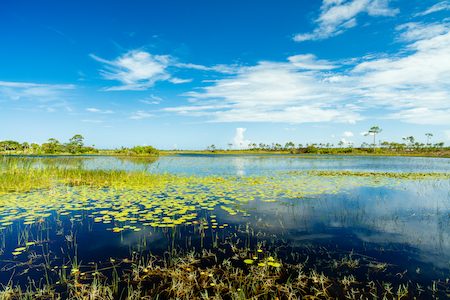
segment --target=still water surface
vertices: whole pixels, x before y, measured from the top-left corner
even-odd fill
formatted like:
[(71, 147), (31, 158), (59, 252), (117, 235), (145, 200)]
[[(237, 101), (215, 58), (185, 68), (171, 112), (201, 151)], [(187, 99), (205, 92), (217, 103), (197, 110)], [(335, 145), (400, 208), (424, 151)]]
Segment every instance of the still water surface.
[[(71, 264), (74, 255), (85, 264), (129, 257), (136, 253), (150, 252), (156, 255), (164, 255), (164, 251), (174, 245), (180, 248), (211, 246), (215, 237), (220, 239), (232, 234), (248, 236), (250, 243), (287, 244), (298, 255), (278, 254), (287, 262), (296, 263), (308, 260), (314, 263), (316, 249), (326, 248), (334, 259), (350, 254), (364, 262), (384, 262), (389, 266), (376, 274), (388, 280), (426, 284), (433, 281), (445, 282), (450, 276), (450, 179), (430, 179), (414, 180), (344, 176), (321, 177), (308, 175), (288, 175), (287, 171), (318, 170), (331, 170), (381, 172), (450, 172), (450, 158), (434, 158), (351, 156), (318, 156), (306, 157), (286, 155), (175, 155), (152, 159), (135, 159), (120, 157), (76, 157), (78, 167), (92, 169), (139, 170), (195, 175), (201, 178), (208, 175), (223, 176), (231, 180), (228, 185), (199, 183), (191, 186), (169, 185), (156, 190), (103, 190), (95, 192), (89, 189), (63, 188), (54, 192), (40, 191), (24, 194), (0, 196), (2, 203), (2, 256), (0, 280), (5, 285), (11, 277), (14, 282), (26, 283), (29, 276), (41, 279), (44, 269), (40, 264), (47, 254), (55, 271), (51, 280), (58, 280), (57, 269)], [(209, 225), (203, 238), (193, 230), (196, 221)], [(26, 251), (16, 255), (11, 254), (27, 241), (35, 242)], [(164, 219), (180, 220), (181, 224), (166, 222), (176, 227), (164, 228)], [(249, 178), (260, 178), (254, 185), (242, 185)], [(17, 205), (34, 199), (37, 205), (33, 207)], [(179, 208), (190, 207), (187, 211), (176, 213), (171, 205)], [(118, 234), (113, 228), (129, 226)], [(127, 216), (122, 219), (116, 214), (125, 210)], [(44, 161), (37, 165), (49, 164)], [(138, 210), (146, 210), (145, 215)], [(328, 266), (321, 271), (327, 272)]]

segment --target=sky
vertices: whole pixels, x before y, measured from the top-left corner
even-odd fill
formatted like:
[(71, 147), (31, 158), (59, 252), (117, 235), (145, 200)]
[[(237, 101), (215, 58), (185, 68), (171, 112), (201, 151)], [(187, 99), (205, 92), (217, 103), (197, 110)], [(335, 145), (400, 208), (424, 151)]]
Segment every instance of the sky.
[(364, 135), (375, 125), (383, 130), (376, 136), (377, 142), (403, 142), (402, 137), (413, 136), (418, 142), (427, 143), (426, 133), (434, 134), (430, 142), (450, 144), (450, 1), (404, 0), (242, 1), (152, 1), (148, 0), (120, 1), (28, 1), (2, 1), (0, 18), (0, 139), (42, 144), (52, 137), (63, 143), (78, 133), (83, 136), (85, 145), (103, 149), (149, 145), (161, 149), (201, 150), (213, 144), (218, 148), (247, 148), (249, 143), (287, 143), (302, 144), (352, 142), (356, 146), (373, 142), (373, 137)]

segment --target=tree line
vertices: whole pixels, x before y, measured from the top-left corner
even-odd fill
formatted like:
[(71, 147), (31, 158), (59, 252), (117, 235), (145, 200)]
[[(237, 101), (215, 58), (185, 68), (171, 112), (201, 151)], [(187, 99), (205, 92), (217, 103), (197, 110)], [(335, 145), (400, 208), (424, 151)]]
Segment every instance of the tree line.
[[(267, 152), (286, 151), (293, 154), (303, 153), (322, 154), (356, 153), (386, 153), (395, 152), (399, 153), (426, 152), (435, 152), (445, 150), (450, 150), (450, 147), (444, 148), (444, 142), (434, 143), (435, 144), (428, 142), (433, 138), (433, 133), (426, 133), (427, 143), (420, 143), (412, 136), (402, 138), (403, 143), (387, 142), (382, 142), (376, 143), (376, 135), (382, 131), (378, 126), (373, 126), (364, 136), (373, 136), (373, 143), (363, 142), (360, 147), (355, 147), (353, 142), (344, 143), (343, 141), (338, 142), (337, 145), (330, 143), (312, 143), (304, 145), (300, 143), (301, 144), (296, 145), (292, 142), (288, 142), (283, 145), (281, 144), (272, 142), (271, 144), (259, 143), (260, 144), (250, 143), (247, 145), (235, 145), (240, 147), (244, 146), (247, 148), (241, 151), (262, 151)], [(214, 144), (207, 147), (205, 150), (215, 152), (225, 150), (217, 149)], [(233, 146), (233, 143), (228, 143), (229, 152)]]
[[(39, 155), (40, 154), (99, 154), (100, 150), (95, 148), (95, 144), (90, 147), (84, 145), (83, 141), (84, 137), (76, 133), (67, 143), (61, 143), (57, 140), (53, 138), (49, 138), (47, 142), (40, 145), (35, 143), (28, 144), (27, 142), (21, 143), (12, 140), (0, 141), (0, 152), (12, 151), (16, 152), (20, 151), (24, 153), (30, 154), (30, 153)], [(136, 146), (132, 148), (125, 148), (112, 150), (110, 154), (117, 154), (140, 155), (144, 154), (149, 155), (159, 155), (159, 151), (151, 146)]]

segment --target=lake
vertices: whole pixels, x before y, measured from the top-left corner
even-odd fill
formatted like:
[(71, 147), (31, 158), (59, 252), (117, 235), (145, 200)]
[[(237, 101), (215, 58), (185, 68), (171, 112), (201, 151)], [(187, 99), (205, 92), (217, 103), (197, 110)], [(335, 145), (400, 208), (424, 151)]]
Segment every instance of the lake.
[[(450, 158), (362, 156), (225, 155), (179, 155), (154, 158), (108, 157), (104, 156), (33, 158), (33, 168), (54, 166), (92, 170), (123, 170), (127, 172), (147, 172), (173, 176), (150, 185), (96, 188), (62, 185), (58, 181), (49, 189), (0, 195), (1, 211), (0, 229), (1, 263), (0, 281), (3, 285), (38, 286), (52, 286), (65, 297), (72, 297), (67, 288), (75, 281), (79, 287), (90, 287), (96, 275), (108, 285), (115, 285), (114, 298), (122, 298), (140, 283), (154, 285), (167, 279), (163, 273), (167, 269), (194, 272), (206, 286), (200, 284), (195, 296), (220, 294), (225, 298), (233, 298), (245, 292), (237, 286), (224, 286), (225, 279), (231, 282), (227, 267), (242, 271), (243, 277), (256, 273), (260, 277), (275, 278), (271, 284), (294, 284), (298, 291), (293, 294), (313, 295), (319, 299), (330, 297), (357, 297), (396, 299), (446, 297), (450, 292), (450, 178)], [(261, 288), (258, 292), (272, 300), (271, 294), (286, 297), (287, 292), (281, 289), (268, 292)], [(160, 291), (162, 297), (174, 297), (173, 281)], [(427, 176), (417, 177), (414, 173), (431, 173)], [(257, 295), (256, 291), (246, 290), (246, 294)], [(392, 173), (408, 173), (402, 177)]]

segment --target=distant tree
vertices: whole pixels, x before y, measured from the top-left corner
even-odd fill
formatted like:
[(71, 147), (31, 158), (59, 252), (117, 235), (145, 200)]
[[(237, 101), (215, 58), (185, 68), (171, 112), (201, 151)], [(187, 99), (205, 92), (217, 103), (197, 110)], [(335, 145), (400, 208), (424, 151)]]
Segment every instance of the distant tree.
[(215, 151), (216, 150), (216, 146), (213, 144), (210, 146), (211, 150), (211, 151)]
[(60, 151), (61, 146), (58, 140), (54, 139), (55, 138), (52, 138), (48, 139), (48, 142), (43, 144), (42, 147), (45, 153), (52, 154)]
[(59, 144), (59, 141), (53, 138), (49, 138), (51, 139), (48, 139), (48, 142), (56, 145)]
[(232, 143), (228, 143), (228, 146), (231, 151), (231, 147), (234, 145)]
[(0, 147), (3, 147), (3, 150), (15, 150), (19, 148), (20, 148), (20, 143), (15, 141), (9, 140), (5, 141), (0, 142)]
[(71, 142), (67, 145), (66, 146), (66, 151), (70, 152), (71, 153), (81, 152), (85, 152), (87, 151), (82, 151), (84, 144), (82, 141), (84, 138), (84, 137), (78, 134), (76, 134), (68, 141)]
[(30, 147), (28, 143), (27, 142), (23, 142), (25, 143), (21, 143), (23, 144), (21, 145), (25, 152), (26, 151), (30, 148)]
[(41, 147), (37, 144), (35, 143), (33, 143), (30, 145), (32, 149), (36, 151), (37, 150)]
[(377, 126), (372, 126), (374, 127), (371, 127), (369, 131), (364, 135), (367, 136), (372, 134), (374, 136), (373, 151), (375, 154), (376, 140), (376, 134), (380, 133), (383, 130), (381, 129)]
[(415, 138), (412, 136), (408, 136), (410, 137), (404, 137), (402, 138), (404, 141), (409, 143), (408, 147), (411, 149), (412, 149), (415, 141)]
[(383, 147), (386, 149), (386, 153), (388, 151), (390, 147), (389, 148), (389, 144), (386, 140), (385, 142), (382, 142), (381, 145)]
[(341, 141), (337, 144), (340, 146), (341, 149), (342, 147), (344, 144), (344, 143), (345, 142)]
[(429, 142), (429, 138), (430, 140), (433, 136), (433, 134), (431, 133), (427, 133), (425, 134), (427, 137), (427, 143), (426, 144), (428, 148)]
[(285, 144), (285, 148), (287, 149), (291, 149), (295, 147), (295, 144), (291, 142), (289, 142)]
[(348, 144), (351, 148), (352, 149), (352, 153), (353, 153), (354, 147), (353, 148), (354, 144), (354, 143), (350, 141), (349, 140)]

